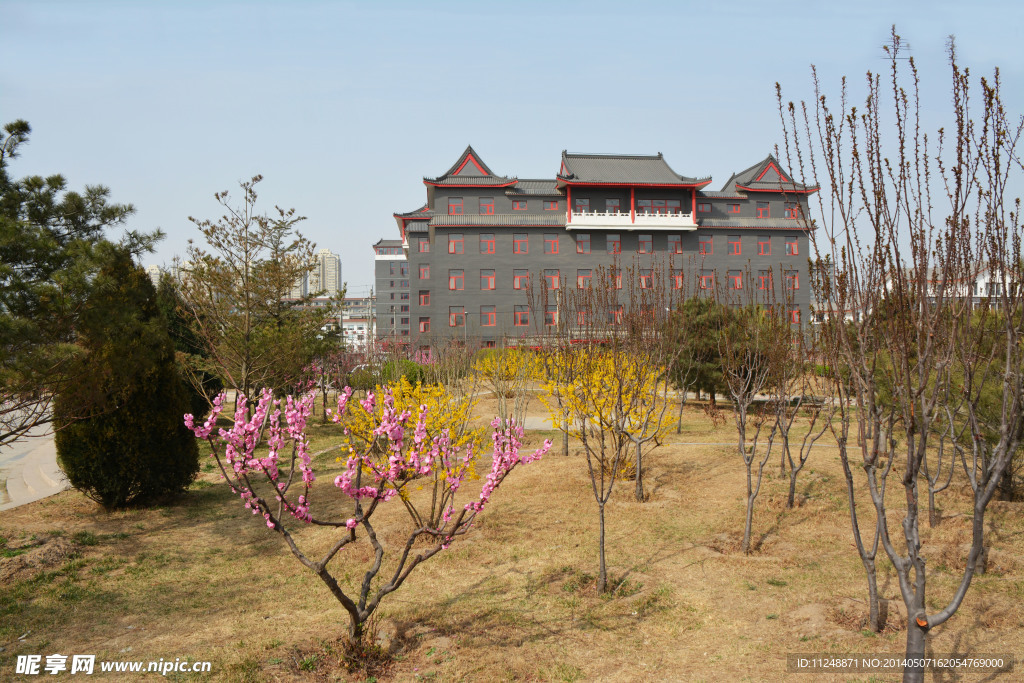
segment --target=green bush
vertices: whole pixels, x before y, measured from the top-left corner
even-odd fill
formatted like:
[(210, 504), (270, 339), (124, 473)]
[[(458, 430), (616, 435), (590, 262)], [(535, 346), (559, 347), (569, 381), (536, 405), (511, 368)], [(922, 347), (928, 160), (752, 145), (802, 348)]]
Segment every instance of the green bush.
[(395, 384), (401, 377), (405, 377), (413, 386), (424, 381), (424, 372), (420, 365), (411, 360), (401, 359), (396, 361), (388, 361), (382, 366), (381, 375), (381, 382), (388, 384)]
[(199, 454), (193, 435), (184, 427), (182, 417), (189, 409), (188, 393), (175, 365), (174, 350), (163, 319), (156, 307), (154, 290), (145, 271), (134, 264), (128, 254), (118, 250), (112, 253), (108, 264), (100, 271), (83, 313), (78, 336), (82, 351), (74, 369), (78, 380), (55, 398), (56, 443), (59, 463), (72, 485), (108, 509), (159, 502), (171, 495), (185, 491), (199, 470)]

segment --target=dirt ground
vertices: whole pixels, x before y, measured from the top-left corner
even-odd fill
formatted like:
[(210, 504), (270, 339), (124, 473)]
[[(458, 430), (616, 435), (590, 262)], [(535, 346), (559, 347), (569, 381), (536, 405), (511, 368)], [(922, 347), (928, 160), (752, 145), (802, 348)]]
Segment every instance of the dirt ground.
[[(647, 458), (647, 502), (632, 500), (632, 482), (620, 482), (608, 508), (608, 559), (616, 590), (610, 595), (596, 594), (598, 512), (579, 445), (563, 458), (555, 432), (530, 434), (531, 446), (547, 435), (557, 443), (542, 461), (517, 469), (499, 490), (474, 532), (417, 569), (399, 591), (385, 598), (376, 625), (379, 641), (396, 653), (390, 666), (370, 673), (342, 669), (339, 651), (348, 618), (321, 582), (207, 470), (183, 500), (169, 507), (108, 513), (74, 490), (2, 514), (0, 528), (0, 680), (37, 680), (14, 675), (17, 654), (97, 654), (97, 660), (210, 660), (210, 675), (170, 674), (171, 680), (624, 681), (669, 680), (742, 681), (899, 681), (899, 673), (816, 675), (787, 672), (787, 654), (902, 654), (905, 620), (895, 576), (887, 561), (880, 561), (880, 590), (889, 602), (889, 628), (880, 635), (866, 630), (866, 580), (852, 539), (843, 477), (834, 445), (822, 443), (799, 478), (800, 506), (785, 509), (787, 480), (778, 476), (778, 459), (770, 461), (754, 518), (754, 553), (739, 553), (744, 513), (745, 470), (733, 445), (736, 436), (731, 420), (715, 429), (697, 407), (686, 409), (682, 434), (673, 434)], [(987, 515), (991, 544), (987, 573), (975, 578), (959, 613), (931, 634), (929, 654), (1024, 655), (1024, 503), (993, 502)], [(949, 601), (961, 576), (970, 530), (970, 500), (962, 478), (938, 498), (942, 519), (935, 530), (923, 525), (923, 545), (928, 561), (928, 603), (933, 610)], [(313, 506), (341, 510), (334, 480), (336, 448), (320, 456)], [(368, 545), (347, 547), (332, 566), (344, 587), (356, 584), (372, 556)], [(400, 543), (404, 511), (397, 506), (382, 518), (381, 536), (387, 544)], [(296, 535), (305, 548), (324, 548), (338, 532), (320, 527), (304, 527)], [(929, 675), (928, 680), (1021, 680), (1017, 671), (993, 676)], [(898, 490), (889, 516), (895, 533), (899, 531)], [(336, 435), (316, 441), (319, 450), (338, 443)], [(532, 402), (530, 415), (544, 415), (540, 401)]]

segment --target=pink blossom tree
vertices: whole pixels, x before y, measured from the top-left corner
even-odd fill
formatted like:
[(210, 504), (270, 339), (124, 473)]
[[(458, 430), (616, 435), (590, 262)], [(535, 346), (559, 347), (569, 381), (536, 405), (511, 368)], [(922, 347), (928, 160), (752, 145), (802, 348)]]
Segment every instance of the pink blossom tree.
[[(519, 455), (524, 430), (513, 421), (493, 420), (491, 468), (477, 497), (462, 504), (456, 500), (479, 455), (470, 444), (463, 453), (451, 443), (447, 431), (431, 436), (427, 429), (428, 406), (422, 405), (415, 420), (409, 411), (399, 412), (389, 391), (383, 394), (383, 409), (373, 431), (378, 440), (365, 454), (350, 448), (344, 472), (335, 478), (334, 487), (351, 502), (351, 514), (316, 516), (311, 509), (313, 497), (326, 498), (327, 491), (313, 485), (316, 479), (305, 428), (315, 402), (315, 393), (275, 400), (270, 389), (264, 389), (250, 418), (244, 397), (240, 397), (231, 429), (214, 428), (223, 406), (224, 395), (218, 396), (205, 423), (198, 425), (193, 415), (185, 415), (185, 425), (210, 445), (223, 477), (253, 515), (262, 519), (270, 530), (282, 535), (294, 556), (317, 575), (350, 615), (349, 640), (352, 647), (361, 645), (366, 623), (386, 595), (397, 590), (419, 564), (449, 547), (455, 539), (466, 534), (505, 478), (519, 464), (538, 460), (552, 445), (548, 440), (531, 455)], [(373, 549), (373, 558), (357, 590), (345, 592), (329, 565), (342, 549), (359, 540), (367, 540)], [(397, 499), (406, 508), (410, 522), (403, 546), (391, 549), (387, 573), (381, 575), (389, 549), (375, 531), (372, 519), (381, 506)], [(293, 533), (296, 522), (336, 528), (339, 534), (326, 553), (317, 559), (300, 548)], [(337, 409), (331, 416), (334, 423), (342, 423), (353, 390), (348, 387), (338, 396)], [(377, 397), (371, 392), (360, 402), (368, 415), (374, 415)], [(431, 495), (415, 495), (410, 484), (426, 488), (433, 483)]]

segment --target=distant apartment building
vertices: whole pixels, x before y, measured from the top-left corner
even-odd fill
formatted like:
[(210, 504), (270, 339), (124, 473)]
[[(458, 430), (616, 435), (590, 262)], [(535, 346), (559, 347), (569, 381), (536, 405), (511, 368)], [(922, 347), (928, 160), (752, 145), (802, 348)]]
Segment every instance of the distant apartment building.
[(344, 345), (347, 350), (357, 352), (365, 352), (369, 350), (374, 336), (374, 296), (367, 297), (347, 297), (343, 300), (341, 325)]
[[(391, 337), (423, 347), (450, 338), (470, 339), (489, 347), (513, 337), (530, 335), (557, 319), (558, 311), (531, 311), (526, 288), (542, 279), (548, 290), (589, 287), (600, 269), (631, 265), (644, 288), (644, 274), (660, 264), (672, 288), (692, 287), (693, 293), (724, 294), (736, 301), (758, 299), (787, 307), (789, 319), (797, 325), (809, 315), (808, 241), (807, 197), (819, 188), (798, 184), (772, 155), (731, 176), (719, 192), (706, 189), (712, 178), (679, 175), (661, 155), (583, 154), (562, 153), (558, 173), (551, 179), (521, 179), (494, 173), (469, 146), (442, 175), (424, 179), (426, 203), (414, 211), (394, 214), (401, 240), (380, 240), (375, 246), (379, 338)], [(541, 313), (545, 321), (530, 319)]]
[(296, 280), (289, 292), (289, 298), (297, 299), (312, 295), (322, 298), (334, 297), (340, 294), (343, 286), (340, 256), (325, 248), (318, 251), (316, 255), (312, 270)]

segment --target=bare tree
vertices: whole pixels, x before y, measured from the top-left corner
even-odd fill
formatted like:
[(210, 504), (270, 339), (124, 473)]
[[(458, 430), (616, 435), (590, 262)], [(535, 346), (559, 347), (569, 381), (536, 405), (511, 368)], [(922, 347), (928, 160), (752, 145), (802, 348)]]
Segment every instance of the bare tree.
[[(908, 658), (922, 658), (930, 630), (948, 620), (959, 609), (985, 552), (986, 510), (1012, 457), (1020, 447), (1024, 414), (1024, 313), (1020, 291), (1022, 231), (1019, 200), (1011, 200), (1008, 187), (1021, 178), (1022, 168), (1017, 151), (1024, 120), (1011, 118), (1003, 108), (998, 70), (992, 79), (980, 79), (980, 113), (973, 113), (968, 72), (959, 68), (952, 39), (948, 51), (952, 74), (953, 119), (948, 130), (939, 129), (937, 145), (921, 128), (917, 69), (913, 59), (903, 59), (903, 42), (893, 29), (888, 78), (868, 73), (865, 105), (861, 111), (847, 104), (845, 81), (837, 110), (830, 105), (815, 75), (814, 115), (800, 107), (804, 136), (796, 136), (797, 106), (788, 104), (788, 137), (802, 168), (805, 155), (811, 173), (823, 173), (831, 186), (829, 207), (822, 201), (823, 233), (816, 238), (819, 255), (829, 254), (837, 270), (822, 294), (830, 312), (854, 312), (854, 321), (834, 320), (830, 326), (836, 379), (850, 388), (842, 420), (855, 420), (855, 438), (878, 523), (877, 536), (897, 575), (908, 616), (906, 651)], [(924, 461), (937, 442), (951, 446), (973, 493), (972, 540), (959, 585), (942, 608), (928, 614), (926, 565), (920, 530), (921, 480), (932, 486)], [(891, 474), (903, 490), (902, 541), (890, 533), (888, 513), (896, 505), (887, 492)], [(999, 286), (989, 290), (989, 298), (975, 311), (974, 286), (980, 272)], [(999, 385), (999, 410), (985, 411), (980, 403), (984, 388)], [(923, 681), (923, 665), (905, 668), (904, 681)], [(942, 196), (947, 206), (940, 211), (935, 205)], [(888, 89), (891, 107), (882, 106)]]

